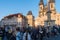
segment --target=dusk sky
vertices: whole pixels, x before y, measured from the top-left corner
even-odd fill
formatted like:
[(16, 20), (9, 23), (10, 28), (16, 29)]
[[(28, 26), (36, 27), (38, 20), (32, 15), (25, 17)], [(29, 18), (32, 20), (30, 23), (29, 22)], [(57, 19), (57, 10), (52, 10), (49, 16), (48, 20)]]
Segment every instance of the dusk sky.
[[(9, 15), (10, 14), (23, 13), (21, 14), (26, 15), (27, 14), (29, 10), (31, 10), (34, 16), (37, 17), (38, 15), (39, 9), (39, 5), (38, 5), (40, 1), (41, 0), (0, 0), (0, 19), (1, 19), (5, 16)], [(60, 12), (60, 0), (56, 0), (56, 1), (55, 5), (56, 3), (55, 7), (57, 12)], [(45, 5), (46, 3), (46, 1), (48, 0), (44, 0)]]

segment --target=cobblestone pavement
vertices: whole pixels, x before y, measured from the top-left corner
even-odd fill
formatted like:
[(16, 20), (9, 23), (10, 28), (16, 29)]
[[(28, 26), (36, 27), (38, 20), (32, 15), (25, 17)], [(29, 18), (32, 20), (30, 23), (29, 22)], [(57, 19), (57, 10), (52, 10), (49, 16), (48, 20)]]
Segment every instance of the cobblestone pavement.
[(44, 37), (44, 40), (60, 40), (60, 33), (59, 35), (55, 35), (57, 36), (46, 38), (48, 37)]

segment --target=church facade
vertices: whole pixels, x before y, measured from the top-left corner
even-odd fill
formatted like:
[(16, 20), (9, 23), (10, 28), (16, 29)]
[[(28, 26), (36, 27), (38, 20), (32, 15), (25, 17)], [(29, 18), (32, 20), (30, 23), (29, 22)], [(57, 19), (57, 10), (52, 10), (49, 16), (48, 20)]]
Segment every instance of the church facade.
[[(36, 28), (38, 25), (44, 26), (45, 25), (45, 20), (47, 20), (47, 11), (48, 11), (48, 6), (49, 6), (51, 13), (51, 20), (55, 20), (55, 22), (54, 23), (55, 25), (60, 25), (60, 14), (58, 12), (56, 12), (56, 8), (55, 8), (55, 0), (47, 0), (47, 4), (45, 6), (43, 0), (40, 0), (40, 3), (39, 3), (39, 13), (38, 16), (36, 17), (36, 19), (33, 18), (33, 16), (31, 15), (31, 12), (30, 15), (28, 15), (29, 16), (29, 19), (28, 20), (29, 21), (29, 19), (30, 19), (30, 22), (28, 22), (31, 26), (34, 26), (35, 25)], [(48, 4), (50, 4), (48, 5)], [(33, 24), (34, 23), (34, 25)], [(31, 18), (30, 18), (31, 17)]]

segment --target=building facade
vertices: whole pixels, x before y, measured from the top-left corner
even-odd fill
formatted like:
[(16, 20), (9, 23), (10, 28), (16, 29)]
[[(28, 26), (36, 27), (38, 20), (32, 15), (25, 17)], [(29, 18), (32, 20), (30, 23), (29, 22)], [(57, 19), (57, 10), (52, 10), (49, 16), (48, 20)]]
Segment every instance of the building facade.
[(21, 14), (22, 13), (19, 13), (15, 14), (9, 15), (5, 17), (1, 20), (1, 26), (4, 27), (26, 27), (27, 25), (27, 21), (26, 17)]
[(35, 20), (34, 22), (34, 17), (32, 13), (32, 11), (28, 11), (26, 18), (27, 18), (29, 26), (32, 27), (36, 24), (34, 24)]
[[(45, 6), (43, 0), (40, 0), (39, 7), (39, 13), (36, 19), (35, 20), (35, 26), (42, 25), (40, 26), (44, 26), (44, 21), (48, 19), (47, 18), (48, 14), (47, 16), (48, 7), (50, 8), (51, 14), (50, 13), (51, 17), (51, 20), (55, 20), (55, 25), (60, 25), (60, 14), (56, 12), (55, 4), (55, 0), (47, 0), (47, 4)], [(48, 4), (49, 4), (50, 5), (48, 5)]]

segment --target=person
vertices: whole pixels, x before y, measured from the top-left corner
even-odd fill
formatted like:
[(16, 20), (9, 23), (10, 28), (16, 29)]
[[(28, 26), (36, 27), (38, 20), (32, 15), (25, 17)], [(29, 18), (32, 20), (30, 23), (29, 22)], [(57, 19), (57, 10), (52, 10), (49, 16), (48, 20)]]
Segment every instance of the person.
[(49, 37), (49, 33), (48, 28), (46, 32), (48, 39)]
[(19, 26), (17, 29), (16, 27), (16, 32), (17, 30), (16, 35), (16, 40), (23, 40), (23, 33), (20, 28)]
[(50, 36), (51, 31), (48, 29), (50, 29), (49, 25), (46, 30), (47, 37), (49, 38)]
[(13, 30), (11, 37), (10, 36), (9, 40), (16, 40), (16, 36), (14, 31)]
[(0, 26), (0, 40), (2, 40), (3, 34), (2, 28)]
[(38, 34), (37, 36), (38, 33), (36, 29), (37, 28), (33, 28), (31, 35), (32, 40), (37, 40)]
[(40, 35), (40, 40), (43, 40), (43, 29), (39, 31)]
[(4, 33), (4, 35), (3, 40), (8, 40), (7, 35), (6, 37), (6, 33)]
[(58, 31), (60, 34), (60, 25)]
[(31, 40), (31, 36), (28, 31), (29, 30), (26, 30), (23, 36), (23, 40)]
[(16, 40), (20, 40), (20, 29), (18, 28), (16, 28)]

